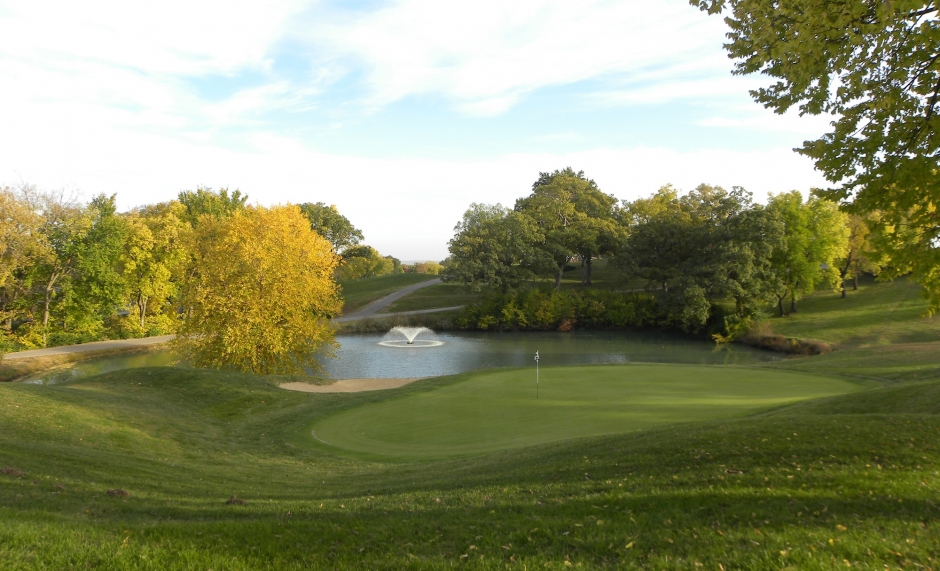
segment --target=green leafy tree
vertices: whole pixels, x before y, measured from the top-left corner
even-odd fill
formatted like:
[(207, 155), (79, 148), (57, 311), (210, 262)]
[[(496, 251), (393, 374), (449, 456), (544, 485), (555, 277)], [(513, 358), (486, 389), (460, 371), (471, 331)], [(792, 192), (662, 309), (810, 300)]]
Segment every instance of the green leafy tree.
[(364, 239), (361, 231), (353, 226), (351, 222), (339, 212), (335, 205), (328, 206), (321, 202), (316, 203), (305, 203), (300, 205), (301, 211), (310, 222), (311, 228), (330, 242), (337, 253), (342, 254), (348, 249), (358, 245)]
[(535, 221), (524, 213), (510, 210), (499, 204), (489, 205), (473, 203), (465, 213), (461, 221), (455, 228), (455, 236), (449, 242), (449, 261), (444, 275), (447, 280), (491, 286), (505, 292), (549, 269), (554, 265), (551, 258), (542, 247), (544, 239)]
[(940, 203), (940, 119), (936, 109), (940, 100), (940, 21), (937, 4), (933, 1), (819, 0), (691, 0), (692, 4), (711, 13), (723, 13), (730, 28), (726, 49), (735, 62), (735, 74), (759, 73), (776, 80), (768, 87), (751, 91), (756, 101), (781, 114), (795, 105), (802, 114), (831, 114), (833, 129), (816, 140), (808, 141), (797, 151), (813, 159), (817, 168), (835, 185), (824, 193), (828, 198), (848, 203), (855, 214), (880, 212), (878, 224), (873, 227), (873, 234), (885, 236), (875, 241), (892, 247), (891, 258), (920, 281), (926, 290), (931, 312), (940, 309), (940, 226), (938, 222)]
[[(173, 331), (175, 308), (168, 308), (166, 303), (177, 294), (182, 271), (188, 256), (186, 245), (191, 227), (182, 219), (185, 209), (177, 200), (136, 209), (126, 216), (127, 236), (121, 258), (122, 271), (127, 284), (130, 299), (136, 310), (137, 318), (136, 334), (143, 335), (150, 333), (148, 318), (160, 317), (162, 324), (156, 328), (159, 333)], [(171, 314), (163, 313), (167, 308)]]
[(631, 225), (630, 232), (613, 263), (632, 277), (644, 278), (663, 292), (658, 296), (680, 327), (693, 332), (705, 325), (717, 304), (727, 300), (734, 300), (737, 319), (745, 319), (754, 315), (771, 296), (771, 251), (782, 240), (783, 228), (765, 209), (753, 204), (749, 193), (737, 186), (729, 192), (719, 187), (701, 185), (681, 198), (670, 186), (661, 189), (652, 197), (624, 205), (625, 217)]
[(615, 219), (616, 198), (601, 191), (593, 180), (586, 178), (583, 171), (576, 172), (568, 167), (551, 173), (542, 172), (534, 184), (530, 195), (516, 201), (515, 210), (526, 214), (535, 221), (544, 237), (541, 247), (554, 262), (555, 288), (559, 288), (564, 268), (576, 255), (585, 262), (583, 284), (591, 285), (592, 258), (610, 252), (617, 243), (621, 227)]
[(337, 269), (337, 276), (341, 279), (356, 279), (388, 275), (395, 272), (394, 258), (384, 257), (376, 250), (369, 246), (362, 245), (348, 248)]
[(847, 297), (846, 280), (853, 279), (853, 290), (858, 290), (858, 279), (861, 274), (867, 272), (876, 274), (881, 270), (877, 258), (873, 253), (873, 246), (869, 239), (871, 235), (868, 218), (853, 214), (847, 217), (848, 237), (845, 256), (836, 262), (840, 274), (841, 294), (843, 298)]
[(215, 219), (226, 218), (245, 208), (248, 196), (237, 190), (230, 193), (226, 187), (216, 191), (206, 187), (197, 187), (196, 191), (183, 191), (179, 193), (178, 200), (186, 210), (180, 216), (194, 228), (198, 223), (201, 216), (208, 216)]
[(126, 221), (116, 213), (115, 196), (99, 195), (91, 200), (85, 211), (85, 215), (90, 224), (86, 232), (74, 241), (70, 249), (75, 259), (75, 271), (71, 280), (63, 285), (62, 322), (63, 330), (60, 334), (61, 343), (90, 341), (101, 338), (105, 327), (105, 321), (125, 304), (128, 292), (127, 283), (121, 269), (121, 260), (128, 231)]
[(812, 198), (805, 203), (799, 190), (770, 196), (767, 209), (784, 225), (784, 243), (775, 249), (771, 257), (774, 277), (773, 288), (780, 316), (785, 316), (784, 301), (790, 297), (790, 312), (796, 311), (796, 298), (823, 286), (838, 288), (841, 281), (836, 261), (845, 256), (848, 239), (848, 231), (845, 214), (838, 211), (837, 204), (826, 199)]

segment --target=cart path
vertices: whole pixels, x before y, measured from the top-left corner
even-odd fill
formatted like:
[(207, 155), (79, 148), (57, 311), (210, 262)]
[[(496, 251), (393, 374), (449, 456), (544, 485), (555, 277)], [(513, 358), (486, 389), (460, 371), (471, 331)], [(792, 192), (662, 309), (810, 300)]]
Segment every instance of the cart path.
[(119, 349), (134, 347), (141, 347), (166, 343), (174, 339), (176, 335), (165, 335), (135, 339), (128, 339), (93, 342), (75, 345), (71, 345), (23, 351), (5, 354), (2, 360), (10, 360), (37, 357)]
[[(420, 289), (441, 283), (443, 281), (439, 278), (434, 279), (407, 286), (385, 297), (370, 303), (364, 307), (346, 316), (335, 319), (334, 321), (339, 322), (353, 321), (373, 316), (390, 305), (409, 294)], [(413, 312), (401, 312), (404, 314), (409, 314)], [(394, 314), (384, 314), (387, 315), (396, 315)]]

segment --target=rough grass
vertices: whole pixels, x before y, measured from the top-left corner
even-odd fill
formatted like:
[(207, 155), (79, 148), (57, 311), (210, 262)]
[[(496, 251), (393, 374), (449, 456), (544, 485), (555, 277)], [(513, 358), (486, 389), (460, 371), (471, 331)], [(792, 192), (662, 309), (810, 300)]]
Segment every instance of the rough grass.
[(429, 274), (405, 273), (352, 280), (345, 280), (340, 282), (342, 296), (344, 300), (343, 312), (348, 314), (407, 286), (437, 278), (438, 276)]
[[(0, 466), (16, 468), (0, 475), (0, 569), (520, 569), (751, 569), (936, 568), (940, 535), (937, 500), (940, 457), (940, 383), (921, 383), (803, 403), (754, 417), (677, 426), (623, 435), (589, 438), (466, 459), (430, 463), (390, 464), (332, 456), (327, 448), (308, 438), (305, 427), (319, 418), (390, 397), (386, 394), (316, 395), (285, 392), (248, 376), (166, 369), (145, 369), (110, 374), (69, 385), (45, 387), (7, 384), (0, 387)], [(427, 383), (399, 391), (405, 396), (428, 390)]]

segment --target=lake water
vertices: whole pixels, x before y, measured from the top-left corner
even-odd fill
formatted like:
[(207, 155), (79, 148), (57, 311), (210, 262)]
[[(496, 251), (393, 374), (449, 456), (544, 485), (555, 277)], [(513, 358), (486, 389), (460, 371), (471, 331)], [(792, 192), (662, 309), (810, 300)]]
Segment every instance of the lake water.
[[(443, 332), (429, 335), (423, 332), (418, 339), (435, 339), (444, 343), (434, 347), (389, 347), (378, 344), (387, 337), (381, 334), (340, 335), (336, 338), (340, 345), (336, 359), (321, 359), (327, 373), (332, 379), (428, 377), (453, 374), (485, 368), (534, 366), (534, 352), (539, 351), (541, 366), (643, 362), (698, 364), (750, 364), (780, 359), (779, 354), (737, 345), (719, 345), (689, 337), (657, 332), (605, 332), (577, 331), (563, 333), (555, 332), (498, 333), (486, 332)], [(104, 358), (79, 363), (69, 368), (43, 372), (24, 381), (48, 384), (64, 382), (120, 369), (157, 366), (182, 366), (170, 351), (156, 352)]]

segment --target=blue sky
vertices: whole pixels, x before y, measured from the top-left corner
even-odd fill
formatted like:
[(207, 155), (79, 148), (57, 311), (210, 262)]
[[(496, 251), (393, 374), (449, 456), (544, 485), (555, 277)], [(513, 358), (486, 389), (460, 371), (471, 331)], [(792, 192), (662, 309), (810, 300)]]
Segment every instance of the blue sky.
[(760, 77), (735, 77), (721, 47), (726, 29), (720, 18), (705, 16), (682, 0), (638, 1), (441, 2), (437, 0), (338, 2), (277, 1), (265, 3), (168, 1), (143, 7), (123, 2), (0, 1), (0, 176), (0, 184), (34, 183), (44, 188), (63, 188), (83, 194), (116, 193), (123, 208), (170, 198), (197, 185), (239, 188), (260, 204), (319, 201), (337, 205), (380, 251), (406, 259), (443, 259), (453, 227), (470, 202), (509, 203), (526, 193), (539, 172), (568, 166), (585, 170), (605, 191), (627, 200), (650, 194), (667, 182), (687, 190), (701, 182), (748, 187), (756, 196), (826, 184), (807, 161), (790, 150), (826, 131), (827, 119), (776, 116), (750, 101), (747, 90), (762, 84)]

